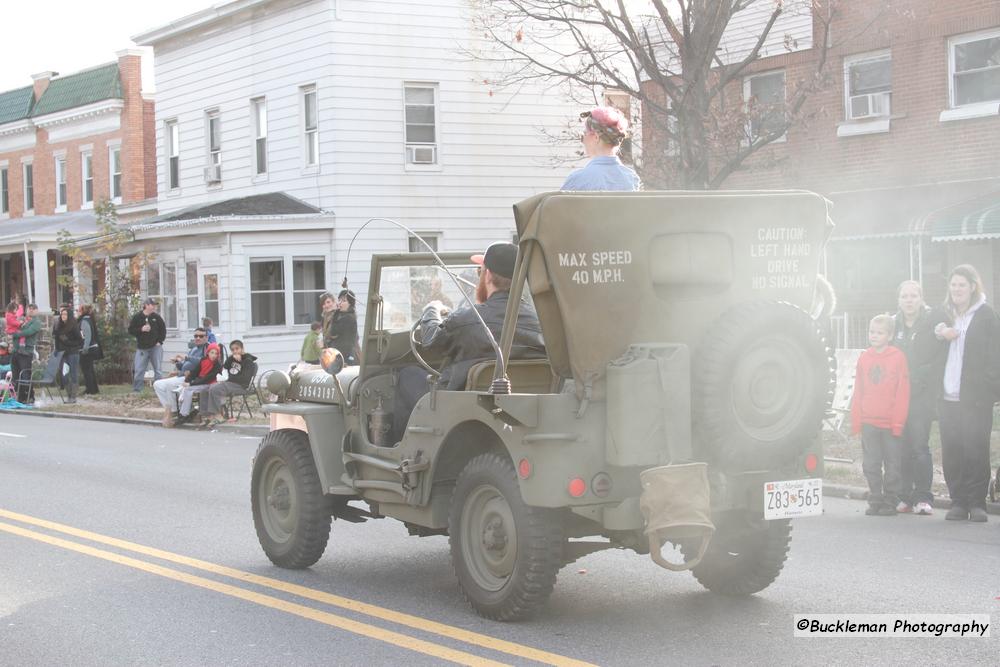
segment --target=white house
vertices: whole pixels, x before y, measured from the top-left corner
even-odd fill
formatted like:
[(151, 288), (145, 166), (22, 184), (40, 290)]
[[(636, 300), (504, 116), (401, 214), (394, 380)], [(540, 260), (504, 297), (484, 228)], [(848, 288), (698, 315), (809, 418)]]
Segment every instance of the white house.
[(336, 291), (346, 273), (355, 292), (365, 294), (370, 253), (411, 249), (406, 233), (385, 223), (375, 223), (360, 235), (345, 266), (350, 238), (370, 217), (392, 218), (425, 235), (442, 250), (478, 249), (513, 236), (511, 204), (534, 194), (559, 188), (570, 167), (556, 162), (572, 152), (572, 146), (553, 147), (540, 139), (543, 128), (555, 135), (579, 109), (545, 90), (525, 87), (515, 92), (492, 91), (482, 65), (462, 54), (482, 37), (474, 33), (467, 0), (230, 0), (133, 37), (138, 44), (154, 47), (159, 216), (134, 227), (136, 246), (155, 252), (156, 266), (144, 291), (164, 297), (171, 334), (168, 347), (181, 348), (199, 316), (212, 315), (222, 341), (240, 337), (262, 360), (262, 368), (282, 367), (297, 359), (302, 337), (319, 311), (316, 297), (324, 290)]

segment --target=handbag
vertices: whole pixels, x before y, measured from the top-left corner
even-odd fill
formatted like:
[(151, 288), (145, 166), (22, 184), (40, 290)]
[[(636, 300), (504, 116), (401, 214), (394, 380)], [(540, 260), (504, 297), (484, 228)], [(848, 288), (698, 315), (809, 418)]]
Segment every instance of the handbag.
[(104, 358), (104, 354), (102, 349), (99, 344), (95, 344), (90, 347), (86, 353), (86, 356), (90, 359), (94, 361), (102, 360)]

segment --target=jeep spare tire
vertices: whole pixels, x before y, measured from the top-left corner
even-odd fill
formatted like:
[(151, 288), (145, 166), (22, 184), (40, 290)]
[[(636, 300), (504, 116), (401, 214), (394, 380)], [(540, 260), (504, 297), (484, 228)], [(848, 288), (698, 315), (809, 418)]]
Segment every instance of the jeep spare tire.
[(829, 351), (814, 321), (806, 312), (791, 304), (780, 302), (751, 302), (732, 307), (709, 328), (694, 362), (692, 408), (693, 425), (700, 454), (730, 472), (765, 469), (786, 464), (804, 451), (816, 436), (830, 402), (835, 376)]

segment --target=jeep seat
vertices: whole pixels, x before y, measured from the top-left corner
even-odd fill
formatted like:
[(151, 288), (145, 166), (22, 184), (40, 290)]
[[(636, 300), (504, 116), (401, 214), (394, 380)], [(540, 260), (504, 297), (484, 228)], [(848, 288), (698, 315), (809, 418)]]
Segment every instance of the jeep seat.
[[(547, 359), (510, 360), (507, 365), (508, 377), (511, 382), (513, 392), (521, 394), (539, 394), (558, 393), (560, 379), (554, 373)], [(469, 369), (466, 386), (467, 390), (484, 392), (489, 390), (492, 383), (495, 366), (495, 360), (489, 360), (476, 363)]]

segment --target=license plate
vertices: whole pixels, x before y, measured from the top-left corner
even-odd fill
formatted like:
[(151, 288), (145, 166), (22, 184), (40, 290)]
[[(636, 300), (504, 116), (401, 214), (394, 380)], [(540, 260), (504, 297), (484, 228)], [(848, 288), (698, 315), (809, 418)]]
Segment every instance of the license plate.
[(778, 481), (764, 483), (764, 519), (769, 520), (813, 516), (822, 514), (822, 479), (818, 478)]

